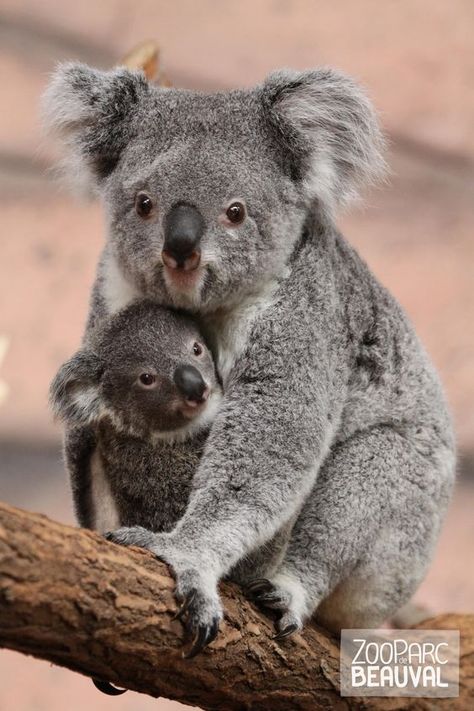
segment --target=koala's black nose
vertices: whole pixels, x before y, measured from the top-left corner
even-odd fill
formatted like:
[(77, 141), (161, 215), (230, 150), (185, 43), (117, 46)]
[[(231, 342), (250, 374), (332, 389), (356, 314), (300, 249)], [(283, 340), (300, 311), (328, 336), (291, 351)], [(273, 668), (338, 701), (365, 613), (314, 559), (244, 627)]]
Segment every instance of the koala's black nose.
[(176, 368), (174, 375), (174, 382), (183, 396), (189, 401), (199, 403), (205, 399), (208, 392), (208, 389), (205, 382), (200, 373), (194, 366), (188, 365), (181, 365)]
[(201, 214), (194, 206), (186, 204), (178, 204), (169, 211), (165, 221), (165, 240), (162, 255), (164, 263), (172, 269), (183, 268), (187, 270), (196, 269), (200, 261), (200, 252), (199, 245), (204, 229), (204, 221)]

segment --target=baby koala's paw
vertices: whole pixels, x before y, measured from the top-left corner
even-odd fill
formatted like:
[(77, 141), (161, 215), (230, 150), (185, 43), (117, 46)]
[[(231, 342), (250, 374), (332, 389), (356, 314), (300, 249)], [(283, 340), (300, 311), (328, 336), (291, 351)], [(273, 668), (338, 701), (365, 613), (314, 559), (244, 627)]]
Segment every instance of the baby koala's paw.
[(122, 527), (113, 531), (109, 531), (104, 534), (104, 537), (108, 540), (117, 544), (127, 546), (135, 546), (148, 549), (152, 546), (156, 536), (154, 533), (140, 526), (135, 526), (133, 527)]
[(246, 586), (246, 593), (250, 599), (259, 606), (277, 611), (281, 615), (276, 623), (277, 632), (273, 639), (281, 640), (303, 629), (303, 612), (301, 602), (301, 592), (297, 590), (296, 583), (285, 575), (281, 574), (271, 579), (260, 578), (253, 581)]

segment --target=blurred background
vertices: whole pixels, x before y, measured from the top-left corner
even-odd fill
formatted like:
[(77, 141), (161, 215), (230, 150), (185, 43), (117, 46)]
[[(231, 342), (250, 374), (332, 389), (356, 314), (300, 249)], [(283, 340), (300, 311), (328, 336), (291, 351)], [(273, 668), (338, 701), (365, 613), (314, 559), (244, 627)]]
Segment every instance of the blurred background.
[[(336, 3), (325, 0), (112, 0), (72, 2), (61, 0), (0, 0), (0, 73), (2, 109), (0, 119), (0, 499), (72, 524), (70, 496), (60, 457), (60, 430), (52, 421), (47, 404), (47, 387), (59, 364), (77, 348), (82, 333), (96, 260), (104, 238), (100, 205), (82, 203), (59, 191), (49, 172), (55, 149), (41, 137), (37, 104), (55, 62), (74, 58), (102, 67), (110, 67), (137, 43), (152, 37), (160, 44), (163, 68), (174, 85), (205, 90), (254, 84), (276, 67), (306, 68), (329, 63), (354, 75), (368, 87), (390, 139), (390, 180), (341, 220), (341, 227), (381, 280), (395, 294), (409, 314), (441, 373), (455, 417), (460, 451), (459, 475), (456, 492), (431, 571), (416, 596), (434, 611), (474, 611), (474, 93), (474, 3), (470, 0), (340, 0)], [(86, 705), (95, 711), (112, 708), (118, 711), (180, 708), (179, 704), (128, 693), (118, 698), (103, 697), (85, 677), (0, 649), (0, 711), (77, 711)]]

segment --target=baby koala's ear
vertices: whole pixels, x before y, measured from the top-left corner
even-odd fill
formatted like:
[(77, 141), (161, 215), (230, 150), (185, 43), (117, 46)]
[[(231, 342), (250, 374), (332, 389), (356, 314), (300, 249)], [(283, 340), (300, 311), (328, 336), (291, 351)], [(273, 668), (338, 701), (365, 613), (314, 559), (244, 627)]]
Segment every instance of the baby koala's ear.
[(267, 119), (279, 146), (291, 163), (293, 174), (301, 181), (310, 199), (318, 199), (322, 207), (331, 214), (358, 194), (359, 186), (373, 182), (383, 174), (385, 165), (382, 155), (384, 142), (373, 106), (361, 88), (350, 78), (332, 69), (320, 69), (305, 72), (281, 71), (269, 76), (262, 87), (262, 99)]
[(75, 425), (84, 425), (91, 424), (97, 420), (100, 414), (100, 401), (99, 386), (103, 371), (103, 365), (96, 354), (88, 350), (80, 350), (70, 359), (61, 366), (50, 387), (50, 403), (56, 417), (67, 423)]
[(132, 133), (133, 118), (140, 104), (149, 93), (150, 86), (143, 73), (122, 68), (109, 71), (100, 71), (80, 63), (66, 63), (59, 66), (53, 75), (42, 99), (43, 118), (46, 128), (61, 138), (67, 153), (64, 162), (65, 170), (79, 187), (93, 193), (102, 180), (109, 175), (116, 165)]

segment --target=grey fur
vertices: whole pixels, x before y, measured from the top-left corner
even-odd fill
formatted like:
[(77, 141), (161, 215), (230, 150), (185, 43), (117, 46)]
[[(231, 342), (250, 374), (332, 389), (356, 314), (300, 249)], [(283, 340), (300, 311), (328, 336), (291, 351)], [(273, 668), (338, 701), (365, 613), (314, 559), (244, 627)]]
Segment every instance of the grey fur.
[[(382, 139), (369, 101), (353, 81), (331, 70), (276, 74), (255, 89), (207, 94), (145, 86), (142, 76), (121, 70), (101, 74), (80, 64), (58, 69), (48, 96), (49, 113), (58, 114), (77, 162), (85, 164), (107, 210), (109, 238), (99, 266), (88, 329), (90, 334), (104, 316), (138, 296), (146, 296), (170, 307), (183, 307), (198, 315), (223, 378), (225, 395), (194, 479), (189, 505), (176, 526), (169, 532), (155, 534), (129, 527), (116, 532), (116, 541), (142, 543), (173, 565), (180, 595), (194, 595), (193, 624), (211, 629), (221, 614), (216, 582), (235, 565), (296, 518), (286, 557), (259, 600), (281, 607), (280, 629), (285, 633), (299, 627), (316, 610), (329, 627), (377, 625), (408, 599), (426, 571), (448, 502), (454, 478), (455, 448), (450, 418), (438, 378), (404, 313), (334, 227), (336, 209), (381, 172)], [(201, 263), (192, 285), (183, 287), (161, 262), (164, 221), (169, 210), (180, 201), (196, 206), (205, 221)], [(226, 206), (236, 197), (246, 203), (248, 217), (238, 228), (225, 223)], [(157, 206), (153, 218), (144, 222), (134, 211), (135, 194), (144, 189)], [(117, 143), (105, 143), (115, 162), (107, 174), (95, 167), (105, 138), (116, 134)], [(123, 88), (138, 85), (133, 102)]]
[[(60, 368), (51, 385), (50, 399), (54, 413), (68, 425), (65, 446), (78, 518), (81, 524), (93, 528), (97, 503), (92, 500), (90, 463), (93, 453), (98, 453), (117, 508), (121, 525), (144, 525), (155, 531), (170, 529), (184, 511), (187, 503), (192, 477), (202, 452), (211, 420), (220, 400), (221, 389), (212, 357), (197, 326), (191, 319), (144, 300), (133, 303), (108, 319), (91, 333), (88, 346), (81, 349)], [(183, 364), (196, 366), (212, 392), (202, 408), (188, 409), (172, 378), (176, 368)], [(156, 373), (158, 387), (149, 390), (144, 389), (137, 380), (141, 372)], [(202, 344), (203, 352), (198, 356), (193, 353), (194, 342)]]
[[(91, 461), (97, 455), (109, 486), (121, 527), (141, 526), (155, 532), (171, 530), (185, 510), (189, 500), (193, 477), (203, 453), (211, 422), (220, 403), (221, 389), (210, 351), (204, 345), (204, 340), (195, 323), (182, 314), (174, 313), (145, 300), (133, 303), (107, 319), (91, 335), (89, 346), (80, 350), (61, 366), (51, 385), (50, 400), (54, 413), (67, 425), (65, 447), (77, 517), (82, 526), (96, 528), (98, 502), (93, 497)], [(173, 383), (173, 371), (182, 364), (197, 366), (212, 391), (202, 411), (190, 420), (175, 414), (181, 398)], [(272, 542), (232, 571), (232, 577), (240, 582), (248, 581), (257, 569), (262, 575), (276, 568), (276, 558), (281, 559), (288, 534), (279, 533)], [(143, 392), (136, 382), (139, 372), (155, 371), (160, 382), (156, 392)], [(199, 357), (192, 354), (192, 346), (197, 340), (205, 350)]]

